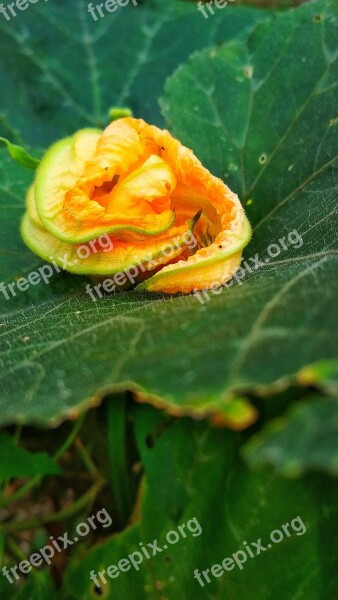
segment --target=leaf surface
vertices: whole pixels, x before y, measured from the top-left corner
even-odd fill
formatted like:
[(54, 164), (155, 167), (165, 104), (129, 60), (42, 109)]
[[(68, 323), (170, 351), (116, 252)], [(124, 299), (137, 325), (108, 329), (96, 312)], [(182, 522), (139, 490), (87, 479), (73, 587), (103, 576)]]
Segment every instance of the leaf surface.
[[(242, 280), (210, 298), (156, 296), (126, 293), (91, 301), (85, 291), (86, 279), (54, 273), (47, 284), (31, 285), (28, 291), (2, 296), (0, 339), (1, 347), (1, 423), (23, 422), (56, 423), (62, 418), (73, 417), (108, 393), (126, 389), (134, 390), (140, 398), (179, 414), (228, 412), (232, 398), (248, 391), (260, 394), (285, 388), (296, 379), (335, 394), (337, 383), (337, 325), (336, 314), (337, 280), (337, 120), (334, 115), (337, 80), (337, 15), (335, 3), (330, 1), (310, 3), (261, 23), (243, 39), (197, 53), (168, 81), (163, 108), (173, 132), (189, 145), (215, 174), (220, 175), (241, 195), (255, 232), (246, 253), (247, 268)], [(18, 225), (23, 209), (23, 195), (29, 179), (4, 157), (1, 166), (1, 203), (0, 238), (3, 257), (1, 278), (8, 283), (40, 266), (19, 240)], [(41, 146), (45, 141), (38, 127), (35, 133)], [(69, 120), (63, 110), (64, 127), (69, 131)], [(224, 25), (214, 15), (215, 30)], [(147, 102), (139, 110), (147, 117)], [(138, 98), (134, 88), (130, 88), (131, 97)], [(62, 53), (58, 69), (66, 58)], [(186, 17), (176, 15), (173, 22)], [(107, 81), (100, 82), (106, 92)], [(99, 27), (109, 25), (104, 19)], [(52, 135), (53, 118), (48, 135)], [(70, 61), (74, 70), (77, 60)]]
[[(141, 545), (150, 552), (150, 558), (141, 562), (137, 570), (131, 565), (127, 572), (114, 569), (114, 579), (105, 574), (107, 583), (101, 586), (101, 595), (109, 600), (117, 597), (128, 598), (137, 590), (139, 600), (154, 600), (162, 597), (173, 600), (183, 595), (188, 600), (207, 598), (211, 600), (241, 600), (252, 597), (262, 600), (272, 600), (277, 597), (281, 600), (321, 600), (324, 592), (335, 598), (338, 583), (333, 576), (337, 559), (332, 552), (323, 552), (323, 548), (334, 544), (332, 532), (337, 516), (335, 488), (326, 477), (288, 481), (271, 473), (250, 473), (238, 456), (238, 440), (232, 432), (214, 430), (203, 423), (196, 423), (189, 419), (180, 419), (171, 424), (160, 419), (155, 412), (142, 407), (136, 413), (136, 433), (147, 480), (140, 499), (140, 514), (135, 515), (136, 522), (123, 532), (93, 547), (86, 556), (73, 562), (66, 574), (64, 588), (73, 599), (90, 600), (98, 596), (88, 575), (93, 569), (96, 574), (139, 550)], [(213, 577), (210, 570), (213, 565), (220, 564), (239, 550), (238, 559), (243, 561), (241, 567), (234, 562), (231, 569)], [(208, 569), (209, 583), (205, 580), (203, 588), (194, 577), (195, 568), (201, 572)], [(154, 540), (160, 550), (153, 556)], [(264, 549), (257, 550), (258, 539)]]
[(275, 471), (287, 476), (297, 476), (309, 470), (318, 470), (327, 472), (337, 476), (338, 468), (338, 402), (336, 398), (323, 398), (315, 396), (295, 405), (286, 417), (274, 420), (267, 425), (258, 435), (251, 439), (244, 449), (244, 457), (251, 466), (272, 466)]
[(0, 432), (0, 478), (24, 477), (28, 477), (36, 475), (60, 474), (60, 470), (51, 457), (45, 452), (32, 453), (21, 447), (16, 444), (12, 436), (4, 432)]

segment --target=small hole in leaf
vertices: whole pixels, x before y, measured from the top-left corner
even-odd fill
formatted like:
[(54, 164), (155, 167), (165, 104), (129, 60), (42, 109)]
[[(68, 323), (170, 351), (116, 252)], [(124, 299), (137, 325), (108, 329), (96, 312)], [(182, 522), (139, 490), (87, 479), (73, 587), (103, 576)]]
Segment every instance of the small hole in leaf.
[(103, 591), (101, 587), (95, 586), (94, 590), (95, 594), (99, 596), (103, 596)]
[(92, 588), (92, 590), (91, 595), (95, 598), (102, 598), (106, 597), (107, 594), (103, 587), (100, 587), (94, 584)]
[(152, 449), (154, 447), (155, 443), (155, 442), (152, 435), (150, 433), (146, 435), (145, 442), (147, 448)]
[(111, 596), (110, 595), (111, 591), (109, 582), (107, 580), (105, 584), (100, 585), (98, 576), (96, 576), (96, 579), (94, 579), (92, 586), (90, 590), (90, 596), (95, 599), (102, 598), (102, 599), (106, 599)]
[(317, 15), (319, 14), (313, 16), (313, 22), (317, 23), (323, 21), (323, 19), (322, 15)]
[(262, 154), (261, 154), (259, 158), (259, 162), (260, 164), (264, 164), (265, 163), (267, 159), (267, 155), (264, 153)]

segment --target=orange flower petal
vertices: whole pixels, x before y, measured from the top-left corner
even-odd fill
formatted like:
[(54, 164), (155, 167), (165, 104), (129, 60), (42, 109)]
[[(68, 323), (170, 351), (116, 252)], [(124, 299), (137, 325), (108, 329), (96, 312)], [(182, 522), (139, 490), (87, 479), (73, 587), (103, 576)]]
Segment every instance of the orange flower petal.
[[(219, 179), (213, 176), (188, 149), (166, 131), (147, 124), (142, 120), (128, 117), (113, 122), (102, 132), (95, 130), (81, 130), (73, 136), (53, 145), (41, 162), (34, 185), (28, 193), (28, 211), (23, 224), (23, 235), (28, 245), (39, 255), (45, 257), (65, 246), (73, 253), (77, 251), (78, 244), (91, 241), (94, 249), (97, 237), (108, 233), (114, 248), (108, 252), (92, 252), (85, 265), (83, 260), (73, 271), (93, 274), (114, 272), (131, 264), (145, 263), (148, 252), (152, 258), (142, 275), (145, 279), (138, 289), (171, 293), (185, 293), (220, 286), (230, 279), (240, 264), (242, 251), (250, 238), (251, 230), (238, 197)], [(193, 227), (195, 245), (188, 250), (185, 244), (178, 245), (171, 254), (166, 251), (177, 235), (181, 236)], [(36, 235), (37, 242), (30, 242), (29, 235)]]

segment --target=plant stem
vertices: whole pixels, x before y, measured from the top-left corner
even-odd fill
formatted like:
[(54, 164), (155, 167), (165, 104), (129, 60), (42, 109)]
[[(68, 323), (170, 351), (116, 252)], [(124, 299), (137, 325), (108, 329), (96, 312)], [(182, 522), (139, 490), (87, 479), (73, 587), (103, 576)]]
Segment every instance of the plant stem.
[[(42, 475), (37, 475), (30, 480), (26, 483), (18, 490), (8, 497), (4, 498), (0, 501), (0, 508), (3, 508), (25, 496), (29, 491), (35, 487), (40, 483), (44, 476)], [(57, 462), (72, 444), (82, 425), (85, 415), (84, 413), (75, 423), (73, 428), (63, 444), (53, 456), (53, 459)]]
[(92, 460), (87, 450), (87, 449), (79, 437), (78, 436), (75, 440), (75, 445), (78, 451), (81, 456), (83, 462), (87, 469), (89, 473), (95, 477), (99, 476), (98, 475), (98, 470), (96, 466)]
[(94, 500), (105, 484), (105, 480), (99, 478), (87, 492), (71, 505), (56, 513), (47, 515), (43, 515), (37, 518), (17, 521), (12, 521), (6, 524), (2, 525), (1, 530), (4, 534), (10, 533), (38, 528), (49, 523), (64, 520), (73, 516), (80, 512), (90, 503)]

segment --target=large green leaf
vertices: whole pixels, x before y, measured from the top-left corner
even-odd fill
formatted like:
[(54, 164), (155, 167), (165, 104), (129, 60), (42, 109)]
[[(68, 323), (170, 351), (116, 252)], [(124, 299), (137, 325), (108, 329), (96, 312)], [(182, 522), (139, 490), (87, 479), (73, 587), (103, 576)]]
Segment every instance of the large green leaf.
[[(163, 108), (175, 134), (192, 147), (215, 174), (223, 175), (248, 203), (248, 214), (255, 228), (252, 242), (247, 251), (247, 261), (258, 253), (263, 266), (245, 277), (241, 285), (234, 285), (202, 304), (194, 297), (165, 297), (126, 293), (92, 302), (84, 292), (85, 279), (55, 275), (48, 286), (41, 285), (3, 301), (1, 337), (2, 394), (0, 400), (1, 422), (55, 422), (99, 401), (106, 393), (123, 389), (136, 390), (141, 398), (179, 413), (229, 412), (231, 397), (246, 390), (262, 393), (287, 387), (297, 376), (302, 383), (316, 383), (331, 393), (335, 391), (337, 332), (336, 326), (337, 246), (336, 220), (337, 208), (337, 124), (334, 103), (337, 81), (335, 2), (310, 3), (299, 9), (263, 22), (245, 39), (198, 53), (169, 80)], [(4, 159), (1, 169), (2, 187), (9, 192), (2, 196), (1, 243), (6, 261), (1, 276), (9, 280), (38, 267), (33, 256), (19, 242), (16, 230), (23, 206), (23, 191), (28, 179)], [(269, 258), (265, 248), (296, 229), (303, 242), (294, 233), (276, 259)], [(37, 115), (30, 121), (41, 141), (45, 140), (36, 126)], [(172, 31), (186, 14), (172, 21)], [(138, 114), (148, 116), (145, 103)], [(222, 23), (215, 14), (213, 29)], [(74, 80), (72, 69), (62, 75)], [(99, 82), (107, 95), (105, 77)], [(68, 132), (67, 110), (62, 112)], [(130, 92), (134, 100), (138, 97), (133, 87)], [(73, 68), (78, 64), (67, 56)]]
[(176, 0), (162, 0), (137, 6), (129, 5), (95, 21), (89, 14), (87, 0), (59, 0), (52, 3), (40, 2), (30, 6), (28, 10), (7, 22), (2, 16), (0, 22), (0, 88), (6, 90), (0, 101), (0, 134), (19, 142), (24, 139), (34, 146), (43, 147), (77, 129), (87, 126), (102, 126), (107, 123), (108, 111), (111, 106), (129, 105), (135, 116), (144, 118), (150, 122), (164, 124), (158, 105), (158, 97), (162, 92), (165, 78), (195, 50), (229, 39), (251, 26), (266, 13), (245, 8), (239, 12), (230, 7), (218, 13), (213, 19), (204, 19), (194, 5)]
[(272, 466), (276, 472), (289, 476), (296, 476), (310, 469), (322, 470), (337, 476), (338, 470), (338, 400), (334, 398), (322, 398), (315, 396), (295, 406), (287, 417), (274, 420), (250, 441), (245, 448), (244, 456), (250, 465), (257, 466)]
[[(40, 572), (36, 570), (32, 574), (28, 576), (26, 581), (22, 582), (19, 588), (14, 584), (9, 582), (3, 575), (0, 580), (0, 590), (1, 596), (7, 600), (47, 600), (58, 600), (58, 594), (51, 577), (48, 572)], [(14, 576), (10, 573), (9, 575), (14, 582)]]
[[(142, 407), (136, 414), (136, 431), (146, 478), (142, 496), (141, 519), (122, 533), (98, 545), (72, 562), (66, 575), (62, 600), (74, 599), (89, 600), (101, 596), (108, 600), (118, 598), (146, 600), (183, 598), (189, 600), (208, 598), (212, 600), (275, 599), (320, 600), (324, 597), (335, 598), (337, 593), (337, 581), (334, 577), (336, 559), (333, 552), (322, 551), (334, 544), (332, 532), (337, 516), (337, 498), (329, 479), (319, 478), (288, 481), (271, 474), (253, 474), (248, 471), (238, 457), (238, 440), (234, 433), (213, 430), (205, 424), (186, 419), (177, 420), (172, 424), (159, 421), (158, 416)], [(91, 571), (98, 573), (140, 549), (141, 542), (150, 553), (150, 560), (144, 559), (137, 572), (132, 566), (127, 572), (114, 572), (114, 579), (105, 574), (107, 584), (101, 586), (101, 595), (89, 577)], [(254, 551), (252, 556), (237, 555), (243, 559), (242, 569), (234, 563), (233, 569), (217, 577), (209, 574), (211, 583), (200, 586), (194, 576), (195, 568), (201, 572), (248, 547)], [(167, 532), (177, 532), (184, 523), (186, 537), (171, 535), (168, 542)], [(161, 551), (153, 557), (150, 545), (155, 539)], [(259, 538), (265, 549), (257, 556), (254, 544)], [(294, 522), (287, 537), (283, 525)], [(276, 533), (270, 539), (270, 533), (280, 530), (283, 535)]]
[(0, 478), (23, 477), (28, 477), (36, 475), (57, 474), (61, 473), (60, 469), (50, 456), (44, 452), (33, 453), (28, 451), (24, 448), (17, 445), (12, 436), (4, 432), (0, 432)]

